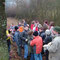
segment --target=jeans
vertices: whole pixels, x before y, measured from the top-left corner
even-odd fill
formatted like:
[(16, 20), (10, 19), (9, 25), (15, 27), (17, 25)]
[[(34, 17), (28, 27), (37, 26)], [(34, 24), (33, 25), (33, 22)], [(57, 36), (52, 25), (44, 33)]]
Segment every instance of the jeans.
[(41, 53), (39, 54), (34, 54), (34, 56), (35, 60), (42, 60), (42, 56)]
[(8, 48), (8, 52), (10, 52), (11, 44), (10, 39), (8, 39), (7, 42)]
[(32, 52), (31, 55), (30, 60), (34, 60), (34, 54)]
[(28, 45), (26, 43), (24, 46), (24, 58), (27, 59), (28, 55)]
[(21, 53), (22, 51), (20, 46), (18, 44), (17, 49), (18, 55), (21, 56), (22, 54)]
[(49, 53), (49, 52), (50, 51), (46, 50), (46, 60), (50, 60), (48, 59)]

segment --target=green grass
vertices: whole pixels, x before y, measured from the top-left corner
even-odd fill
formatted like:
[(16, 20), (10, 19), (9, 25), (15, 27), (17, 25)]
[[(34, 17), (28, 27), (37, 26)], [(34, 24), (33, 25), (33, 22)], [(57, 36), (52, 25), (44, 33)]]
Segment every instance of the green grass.
[(8, 59), (9, 57), (8, 52), (7, 43), (4, 41), (5, 42), (1, 41), (0, 42), (0, 60), (10, 60)]

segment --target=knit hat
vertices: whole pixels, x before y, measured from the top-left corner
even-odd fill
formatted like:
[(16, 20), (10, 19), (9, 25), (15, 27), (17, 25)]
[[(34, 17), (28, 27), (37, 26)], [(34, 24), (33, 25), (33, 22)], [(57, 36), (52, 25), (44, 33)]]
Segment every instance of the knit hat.
[(42, 25), (40, 24), (37, 26), (40, 28), (42, 28)]
[(50, 35), (51, 33), (51, 32), (48, 28), (45, 32), (46, 35)]
[(33, 34), (34, 36), (38, 36), (38, 32), (36, 30)]
[(55, 26), (53, 30), (59, 33), (60, 35), (60, 27), (59, 26)]
[(22, 26), (20, 27), (19, 28), (19, 32), (23, 32), (23, 30), (24, 30)]

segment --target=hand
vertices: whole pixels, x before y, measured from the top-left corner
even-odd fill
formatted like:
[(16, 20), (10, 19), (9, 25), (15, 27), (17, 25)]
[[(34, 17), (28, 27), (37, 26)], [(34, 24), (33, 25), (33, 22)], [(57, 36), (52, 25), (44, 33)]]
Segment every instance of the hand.
[(46, 50), (48, 49), (48, 45), (45, 45), (43, 46), (45, 51)]
[(24, 40), (27, 42), (28, 40), (29, 39)]
[(50, 43), (52, 42), (48, 43), (49, 47), (52, 43)]

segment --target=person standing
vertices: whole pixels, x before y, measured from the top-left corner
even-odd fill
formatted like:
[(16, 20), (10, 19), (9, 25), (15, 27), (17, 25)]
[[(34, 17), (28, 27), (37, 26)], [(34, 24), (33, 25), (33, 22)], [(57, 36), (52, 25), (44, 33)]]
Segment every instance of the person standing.
[(42, 39), (39, 35), (38, 37), (38, 32), (36, 30), (33, 34), (33, 39), (30, 43), (31, 46), (33, 46), (34, 54), (34, 56), (35, 60), (42, 60), (42, 56), (41, 55), (43, 43)]
[[(52, 41), (51, 31), (48, 29), (45, 31), (46, 36), (43, 42), (44, 42), (44, 45), (47, 44)], [(49, 51), (47, 50), (45, 51), (46, 55), (46, 60), (50, 60), (48, 59), (49, 55)]]
[(16, 25), (15, 28), (14, 40), (16, 42), (18, 55), (21, 56), (21, 50), (20, 46), (21, 44), (20, 43), (22, 42), (19, 42), (19, 34), (18, 27)]
[(27, 60), (28, 56), (28, 45), (27, 41), (28, 39), (28, 35), (29, 29), (27, 25), (24, 26), (23, 37), (25, 40), (23, 40), (24, 50), (24, 59)]
[(8, 51), (9, 52), (10, 52), (11, 44), (11, 31), (10, 30), (6, 30), (7, 39)]
[(53, 41), (43, 46), (46, 51), (46, 48), (49, 52), (49, 60), (60, 60), (60, 27), (59, 26), (55, 26), (53, 30), (54, 30), (55, 38), (52, 40)]

